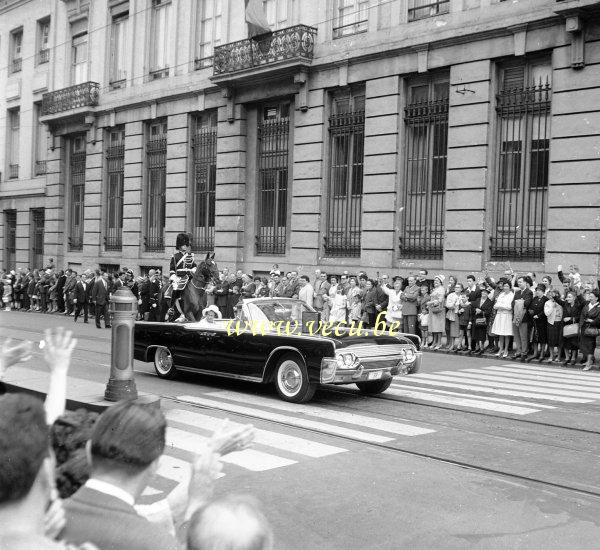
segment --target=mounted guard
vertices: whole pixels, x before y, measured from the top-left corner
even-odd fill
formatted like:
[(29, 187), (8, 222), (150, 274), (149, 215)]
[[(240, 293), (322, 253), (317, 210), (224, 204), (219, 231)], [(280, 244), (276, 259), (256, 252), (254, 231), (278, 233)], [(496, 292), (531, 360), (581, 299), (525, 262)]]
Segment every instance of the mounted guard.
[(196, 269), (196, 264), (194, 260), (194, 256), (191, 250), (189, 234), (181, 233), (177, 235), (176, 244), (176, 251), (172, 257), (170, 263), (170, 276), (172, 291), (170, 306), (167, 315), (168, 320), (172, 319), (177, 309), (180, 315), (176, 321), (185, 321), (185, 317), (183, 313), (183, 308), (179, 303), (182, 293), (189, 281), (191, 275)]

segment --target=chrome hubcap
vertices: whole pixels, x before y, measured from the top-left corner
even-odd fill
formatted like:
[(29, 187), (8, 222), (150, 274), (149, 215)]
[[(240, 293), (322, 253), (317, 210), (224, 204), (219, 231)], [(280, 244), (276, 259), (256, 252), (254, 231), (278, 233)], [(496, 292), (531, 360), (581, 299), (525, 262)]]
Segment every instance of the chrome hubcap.
[(164, 349), (161, 349), (156, 352), (157, 356), (156, 367), (158, 371), (162, 374), (167, 374), (171, 369), (173, 364), (171, 355), (169, 351)]
[(298, 365), (292, 361), (285, 361), (280, 367), (278, 371), (278, 379), (279, 387), (283, 393), (289, 396), (294, 396), (300, 390), (302, 383), (302, 373)]

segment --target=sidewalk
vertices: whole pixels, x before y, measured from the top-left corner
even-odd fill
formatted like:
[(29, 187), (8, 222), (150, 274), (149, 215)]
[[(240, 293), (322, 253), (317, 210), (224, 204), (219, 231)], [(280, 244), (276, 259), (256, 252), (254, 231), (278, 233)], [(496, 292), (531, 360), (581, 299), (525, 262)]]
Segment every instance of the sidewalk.
[[(106, 384), (68, 376), (66, 409), (73, 410), (83, 407), (96, 412), (101, 412), (115, 403), (104, 400)], [(45, 399), (49, 384), (49, 372), (21, 366), (13, 366), (7, 372), (3, 381), (6, 386), (8, 392), (24, 392)], [(160, 396), (138, 392), (138, 398), (146, 401), (160, 400)]]

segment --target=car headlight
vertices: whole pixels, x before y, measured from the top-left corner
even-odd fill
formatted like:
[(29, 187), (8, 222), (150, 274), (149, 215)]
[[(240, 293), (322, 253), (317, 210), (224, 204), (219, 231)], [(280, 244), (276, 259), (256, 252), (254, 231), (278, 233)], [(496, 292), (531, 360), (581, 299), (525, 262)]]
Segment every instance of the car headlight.
[(342, 369), (347, 369), (354, 368), (358, 362), (357, 356), (353, 353), (339, 353), (336, 355), (336, 359), (338, 367)]

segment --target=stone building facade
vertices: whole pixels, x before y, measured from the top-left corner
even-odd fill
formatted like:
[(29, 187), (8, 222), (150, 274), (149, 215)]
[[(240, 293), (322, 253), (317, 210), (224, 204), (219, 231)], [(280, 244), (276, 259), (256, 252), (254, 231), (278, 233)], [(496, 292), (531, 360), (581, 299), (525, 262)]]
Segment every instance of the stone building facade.
[(600, 6), (599, 0), (264, 0), (265, 14), (274, 33), (248, 39), (242, 0), (0, 0), (0, 245), (4, 268), (38, 266), (53, 257), (60, 267), (126, 266), (142, 272), (152, 266), (166, 267), (178, 232), (190, 231), (196, 252), (215, 250), (218, 264), (258, 273), (268, 272), (273, 264), (310, 273), (317, 266), (334, 273), (349, 269), (403, 274), (421, 267), (459, 274), (504, 268), (553, 273), (557, 264), (577, 263), (585, 276), (598, 274), (600, 243)]

